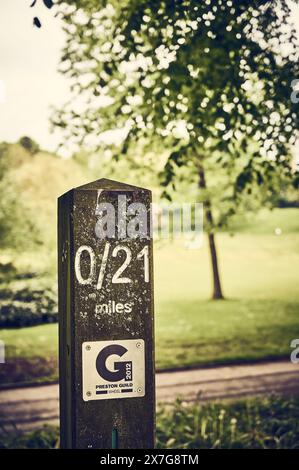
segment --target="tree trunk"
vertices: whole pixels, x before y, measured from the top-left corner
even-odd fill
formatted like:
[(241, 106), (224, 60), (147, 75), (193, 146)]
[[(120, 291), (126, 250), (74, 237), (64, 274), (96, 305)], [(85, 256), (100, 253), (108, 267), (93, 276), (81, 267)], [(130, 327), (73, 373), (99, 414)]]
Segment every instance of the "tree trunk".
[[(208, 224), (208, 236), (211, 261), (213, 277), (213, 293), (212, 298), (216, 300), (224, 299), (221, 284), (218, 263), (217, 253), (215, 241), (215, 236), (213, 232), (213, 216), (211, 207), (211, 203), (208, 198), (205, 202), (205, 207), (204, 211), (206, 220)], [(207, 189), (204, 169), (202, 165), (200, 165), (199, 170), (199, 188), (205, 190)]]

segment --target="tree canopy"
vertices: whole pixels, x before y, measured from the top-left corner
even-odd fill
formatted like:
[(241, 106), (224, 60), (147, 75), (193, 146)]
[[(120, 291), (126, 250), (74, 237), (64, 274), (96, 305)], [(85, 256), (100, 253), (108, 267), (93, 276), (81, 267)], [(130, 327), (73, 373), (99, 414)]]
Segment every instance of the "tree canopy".
[[(290, 150), (296, 139), (297, 127), (297, 105), (291, 98), (291, 81), (299, 75), (298, 44), (295, 31), (290, 21), (290, 10), (287, 0), (204, 0), (124, 0), (111, 2), (90, 0), (66, 1), (61, 2), (67, 40), (61, 62), (61, 71), (72, 79), (72, 98), (53, 118), (53, 123), (64, 130), (66, 138), (80, 145), (98, 146), (103, 132), (118, 129), (116, 155), (125, 155), (142, 140), (145, 152), (158, 144), (157, 161), (161, 147), (169, 150), (161, 174), (161, 182), (166, 188), (165, 195), (169, 195), (176, 185), (181, 168), (192, 182), (197, 182), (201, 199), (206, 205), (206, 228), (208, 232), (214, 273), (214, 284), (219, 283), (218, 298), (222, 297), (217, 265), (217, 257), (213, 232), (234, 214), (239, 202), (247, 195), (268, 196), (279, 189), (279, 180), (293, 177), (292, 157)], [(216, 219), (212, 211), (218, 204), (221, 208)], [(213, 201), (216, 191), (219, 195), (217, 204)]]
[(202, 2), (177, 0), (159, 1), (130, 0), (110, 3), (88, 0), (62, 3), (67, 40), (62, 59), (61, 70), (73, 79), (73, 100), (55, 116), (54, 122), (64, 128), (75, 141), (97, 144), (99, 134), (107, 130), (125, 128), (127, 132), (122, 151), (131, 143), (146, 136), (149, 142), (160, 139), (164, 146), (172, 149), (165, 171), (165, 183), (172, 182), (174, 165), (181, 165), (191, 158), (218, 154), (219, 166), (228, 165), (231, 158), (235, 159), (246, 153), (246, 166), (242, 165), (235, 183), (238, 193), (254, 180), (262, 181), (278, 168), (285, 173), (290, 170), (289, 146), (295, 142), (297, 126), (296, 106), (290, 99), (292, 79), (298, 75), (298, 55), (296, 35), (289, 18), (289, 8), (286, 1), (237, 1), (207, 0)]

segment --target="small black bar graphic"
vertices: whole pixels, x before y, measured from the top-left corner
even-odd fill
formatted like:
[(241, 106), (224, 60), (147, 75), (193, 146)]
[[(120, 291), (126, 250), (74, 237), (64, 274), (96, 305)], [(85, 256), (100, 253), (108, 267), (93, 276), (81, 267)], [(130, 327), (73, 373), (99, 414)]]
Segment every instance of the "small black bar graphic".
[(122, 393), (134, 392), (133, 391), (132, 387), (131, 389), (122, 389), (121, 392)]
[(97, 393), (95, 394), (106, 394), (109, 392), (106, 390), (100, 390), (95, 392)]

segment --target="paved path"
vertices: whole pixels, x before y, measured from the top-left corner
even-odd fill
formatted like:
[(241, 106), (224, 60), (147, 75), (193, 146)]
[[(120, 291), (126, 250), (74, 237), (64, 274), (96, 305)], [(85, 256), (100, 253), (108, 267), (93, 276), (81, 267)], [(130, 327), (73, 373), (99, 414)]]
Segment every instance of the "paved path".
[[(196, 369), (184, 371), (157, 373), (156, 377), (157, 389), (157, 401), (168, 403), (172, 401), (180, 394), (185, 401), (194, 401), (198, 396), (201, 401), (224, 400), (231, 400), (251, 396), (274, 392), (286, 395), (299, 394), (299, 364), (295, 365), (288, 361), (280, 361), (278, 362), (264, 363), (252, 365), (225, 366), (221, 367)], [(0, 422), (8, 427), (15, 425), (18, 429), (26, 430), (40, 428), (44, 423), (58, 425), (58, 384), (21, 388), (0, 391)]]

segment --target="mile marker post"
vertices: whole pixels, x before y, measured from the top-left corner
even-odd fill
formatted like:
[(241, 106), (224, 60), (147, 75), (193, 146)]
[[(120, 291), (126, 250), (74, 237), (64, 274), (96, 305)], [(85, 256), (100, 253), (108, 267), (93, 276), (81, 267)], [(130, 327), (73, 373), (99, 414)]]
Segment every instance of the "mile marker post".
[(59, 344), (61, 448), (125, 449), (154, 447), (155, 408), (153, 302), (153, 265), (150, 206), (151, 202), (151, 192), (145, 189), (105, 179), (101, 179), (71, 190), (58, 199), (58, 273), (59, 295)]

